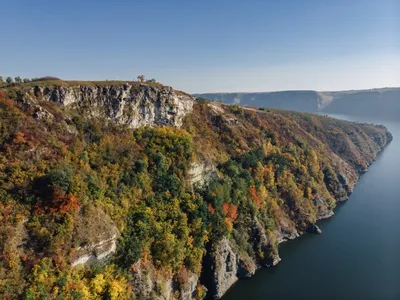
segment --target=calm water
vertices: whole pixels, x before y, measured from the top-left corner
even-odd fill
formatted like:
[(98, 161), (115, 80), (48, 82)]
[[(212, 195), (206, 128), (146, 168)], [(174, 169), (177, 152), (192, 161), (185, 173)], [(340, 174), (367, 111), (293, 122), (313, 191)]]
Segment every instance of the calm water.
[(333, 218), (318, 223), (323, 232), (321, 235), (306, 235), (296, 240), (281, 244), (280, 249), (281, 262), (277, 267), (268, 269), (260, 269), (251, 280), (241, 280), (228, 291), (223, 300), (251, 299), (400, 299), (400, 123), (381, 122), (370, 120), (368, 121), (383, 124), (388, 127), (394, 136), (394, 140), (381, 154), (366, 174), (362, 176), (349, 200), (338, 207)]

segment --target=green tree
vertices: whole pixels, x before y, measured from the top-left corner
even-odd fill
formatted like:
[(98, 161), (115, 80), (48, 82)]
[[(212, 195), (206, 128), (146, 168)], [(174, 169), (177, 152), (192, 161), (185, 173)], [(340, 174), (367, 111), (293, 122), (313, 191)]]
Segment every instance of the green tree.
[(23, 82), (26, 83), (30, 82), (30, 79), (29, 78), (25, 78), (24, 77)]
[(3, 84), (4, 82), (3, 78), (4, 77), (0, 76), (0, 84)]
[(143, 82), (145, 81), (145, 76), (144, 75), (140, 75), (138, 76), (137, 77), (138, 81)]
[(10, 77), (7, 77), (6, 82), (9, 84), (13, 82), (13, 81), (12, 77), (8, 76)]
[(17, 83), (21, 83), (22, 81), (21, 77), (17, 76), (18, 77), (15, 77), (14, 81)]

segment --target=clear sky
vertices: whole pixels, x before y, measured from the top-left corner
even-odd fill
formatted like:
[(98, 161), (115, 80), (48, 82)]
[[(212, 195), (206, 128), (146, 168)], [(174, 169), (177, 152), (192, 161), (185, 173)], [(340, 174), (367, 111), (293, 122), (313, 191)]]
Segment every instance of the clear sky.
[(334, 90), (368, 88), (390, 86), (400, 86), (400, 0), (182, 0), (144, 0), (140, 1), (104, 0), (70, 0), (66, 1), (20, 0), (0, 0), (0, 75), (5, 76), (37, 77), (46, 75), (57, 76), (64, 79), (100, 80), (105, 79), (132, 79), (141, 74), (187, 92), (225, 92), (240, 91), (247, 92), (298, 89)]

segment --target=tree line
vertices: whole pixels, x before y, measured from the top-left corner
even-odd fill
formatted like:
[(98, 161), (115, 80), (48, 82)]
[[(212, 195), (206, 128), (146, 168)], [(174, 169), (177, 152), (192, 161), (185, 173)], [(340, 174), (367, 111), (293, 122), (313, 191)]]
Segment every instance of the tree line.
[(5, 83), (9, 84), (14, 83), (25, 83), (30, 82), (35, 80), (37, 78), (28, 79), (30, 78), (22, 78), (19, 76), (13, 78), (10, 76), (9, 76), (4, 79), (1, 75), (0, 78), (0, 84), (4, 84)]
[[(14, 77), (9, 76), (4, 79), (3, 76), (0, 76), (0, 85), (5, 83), (9, 84), (14, 83), (26, 83), (40, 80), (40, 78), (22, 78), (19, 76), (12, 78)], [(140, 75), (136, 77), (139, 82), (155, 82), (157, 81), (153, 78), (154, 79), (146, 79), (144, 75)]]

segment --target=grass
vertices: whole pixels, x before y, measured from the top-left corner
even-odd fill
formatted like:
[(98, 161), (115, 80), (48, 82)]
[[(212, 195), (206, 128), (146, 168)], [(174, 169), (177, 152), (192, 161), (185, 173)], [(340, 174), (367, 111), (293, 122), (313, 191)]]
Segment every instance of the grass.
[(21, 86), (19, 87), (28, 87), (41, 86), (45, 87), (56, 86), (64, 86), (68, 87), (73, 86), (101, 86), (105, 85), (109, 86), (116, 85), (122, 85), (126, 83), (133, 85), (139, 85), (141, 84), (151, 86), (163, 86), (162, 84), (154, 82), (147, 82), (127, 81), (118, 80), (120, 81), (113, 80), (107, 81), (108, 80), (100, 81), (89, 81), (67, 80), (46, 80), (42, 81), (37, 81), (25, 83), (17, 83), (7, 84), (3, 86), (4, 88)]
[[(65, 87), (88, 86), (119, 86), (123, 85), (127, 83), (133, 86), (137, 86), (144, 85), (154, 87), (162, 87), (166, 86), (157, 82), (144, 82), (132, 81), (114, 80), (92, 81), (65, 80), (44, 80), (42, 81), (36, 81), (25, 83), (14, 83), (1, 85), (0, 88), (7, 89), (33, 87), (37, 86), (44, 87), (49, 87), (60, 86)], [(179, 90), (175, 90), (176, 95), (192, 97), (191, 95), (185, 92)]]

